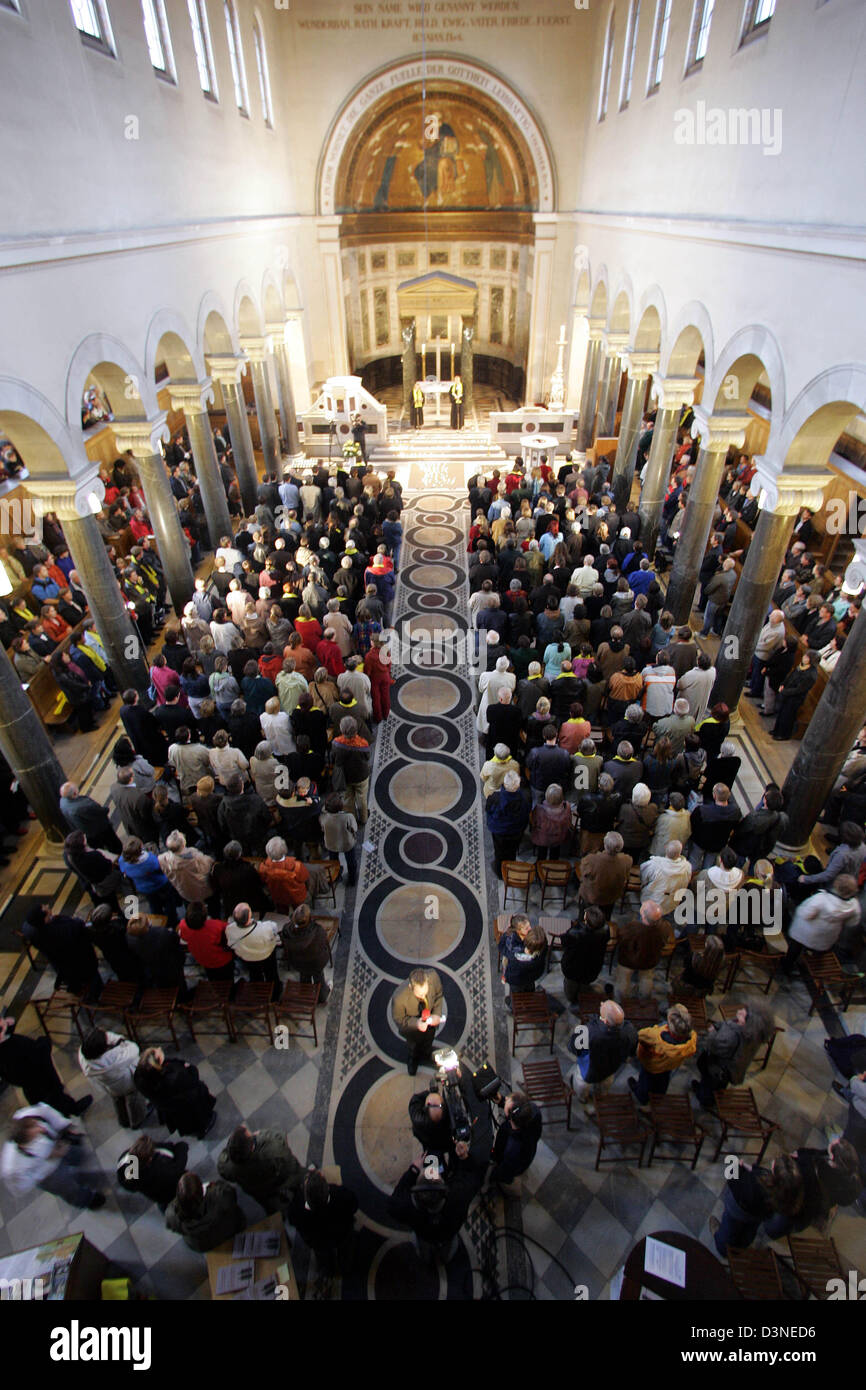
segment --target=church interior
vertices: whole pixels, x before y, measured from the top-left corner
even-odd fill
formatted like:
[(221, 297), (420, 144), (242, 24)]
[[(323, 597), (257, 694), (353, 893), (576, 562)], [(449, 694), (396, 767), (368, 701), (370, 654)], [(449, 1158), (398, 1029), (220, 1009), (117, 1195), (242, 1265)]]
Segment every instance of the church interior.
[(866, 368), (864, 354), (863, 3), (848, 0), (0, 0), (4, 194), (0, 228), (0, 992), (0, 1289), (18, 1280), (50, 1300), (827, 1300), (866, 1270)]

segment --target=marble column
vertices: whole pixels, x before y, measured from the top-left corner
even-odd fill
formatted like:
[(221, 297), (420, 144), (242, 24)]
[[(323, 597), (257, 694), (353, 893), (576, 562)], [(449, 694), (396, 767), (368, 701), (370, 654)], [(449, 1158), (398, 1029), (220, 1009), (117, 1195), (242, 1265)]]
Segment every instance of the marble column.
[(622, 355), (627, 346), (627, 336), (608, 334), (605, 341), (605, 359), (600, 375), (600, 385), (599, 400), (596, 415), (596, 437), (611, 438), (614, 432), (616, 409), (618, 403), (619, 389), (622, 372)]
[(819, 472), (774, 476), (762, 459), (757, 459), (758, 468), (749, 490), (760, 495), (761, 512), (745, 560), (722, 638), (716, 663), (716, 679), (711, 696), (711, 703), (722, 701), (734, 712), (739, 701), (760, 631), (766, 620), (772, 597), (790, 540), (796, 516), (804, 505), (817, 510), (822, 504), (824, 479)]
[(656, 378), (653, 383), (652, 392), (658, 403), (658, 408), (646, 472), (641, 491), (639, 510), (641, 520), (640, 539), (651, 561), (654, 555), (660, 527), (662, 508), (669, 480), (678, 426), (683, 406), (692, 404), (695, 390), (699, 383), (697, 378)]
[(277, 435), (276, 422), (267, 367), (268, 351), (266, 338), (242, 338), (241, 343), (250, 364), (265, 472), (281, 473), (281, 458)]
[(413, 403), (413, 390), (416, 380), (416, 325), (414, 320), (406, 320), (401, 325), (401, 339), (403, 347), (401, 364), (402, 368), (402, 411), (405, 419), (411, 422), (414, 418)]
[(213, 398), (213, 389), (210, 377), (201, 382), (172, 382), (169, 388), (172, 408), (184, 412), (202, 501), (211, 542), (210, 549), (218, 547), (221, 536), (233, 534), (227, 498), (217, 460), (206, 403)]
[(603, 350), (602, 338), (603, 328), (603, 321), (590, 319), (590, 334), (587, 349), (578, 420), (576, 443), (577, 452), (584, 455), (594, 439), (595, 409)]
[(0, 748), (49, 840), (56, 844), (61, 843), (70, 829), (59, 809), (60, 787), (67, 778), (54, 752), (52, 743), (5, 650), (0, 645)]
[(554, 264), (558, 230), (557, 215), (549, 213), (534, 213), (533, 218), (535, 236), (533, 285), (530, 308), (529, 338), (527, 356), (527, 374), (524, 403), (529, 406), (542, 401), (546, 376), (546, 357), (550, 337), (550, 320)]
[(131, 453), (141, 482), (158, 551), (164, 568), (167, 587), (178, 618), (194, 592), (194, 577), (190, 557), (190, 548), (182, 528), (164, 459), (158, 447), (158, 441), (169, 437), (166, 412), (151, 420), (113, 420), (112, 427), (118, 451)]
[[(810, 720), (782, 789), (789, 818), (789, 827), (781, 848), (798, 851), (805, 846), (861, 727), (866, 720), (866, 608), (862, 608), (850, 630), (845, 645)], [(857, 556), (846, 572), (845, 585), (855, 591), (866, 579), (866, 539), (856, 537), (854, 545)]]
[(93, 464), (89, 472), (74, 479), (27, 479), (27, 489), (34, 497), (37, 511), (41, 514), (52, 511), (58, 516), (98, 634), (102, 641), (115, 681), (121, 691), (130, 687), (144, 692), (150, 683), (146, 650), (122, 594), (94, 515), (101, 505), (104, 489), (98, 476), (97, 465)]
[(698, 579), (698, 573), (706, 550), (723, 475), (728, 448), (742, 448), (751, 416), (735, 412), (710, 414), (699, 404), (694, 407), (695, 418), (692, 428), (693, 437), (700, 436), (701, 444), (694, 475), (690, 485), (684, 521), (674, 555), (674, 561), (664, 606), (671, 612), (678, 626), (688, 623)]
[(255, 511), (259, 481), (242, 386), (242, 378), (245, 365), (244, 359), (230, 355), (208, 356), (207, 365), (213, 380), (219, 382), (225, 406), (235, 469), (246, 515), (252, 515)]
[(266, 330), (271, 343), (277, 388), (279, 411), (284, 445), (289, 456), (293, 458), (301, 453), (298, 428), (285, 333), (285, 321), (266, 324)]
[(474, 410), (474, 340), (475, 326), (473, 321), (464, 321), (462, 326), (461, 343), (461, 378), (464, 389), (464, 411), (467, 416)]
[(323, 292), (325, 313), (322, 333), (328, 344), (328, 354), (323, 377), (349, 375), (349, 365), (340, 238), (341, 216), (320, 216), (316, 221), (317, 238), (321, 264), (321, 284)]
[(624, 364), (628, 375), (614, 468), (608, 485), (619, 512), (626, 509), (630, 496), (640, 435), (647, 380), (658, 368), (658, 353), (642, 353), (631, 351), (624, 356)]

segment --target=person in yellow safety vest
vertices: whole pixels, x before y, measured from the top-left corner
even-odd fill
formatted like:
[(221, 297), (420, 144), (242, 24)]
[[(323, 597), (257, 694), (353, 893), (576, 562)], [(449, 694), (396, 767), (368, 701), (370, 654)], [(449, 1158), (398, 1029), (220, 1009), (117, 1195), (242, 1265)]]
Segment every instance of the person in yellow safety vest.
[(424, 421), (424, 394), (423, 389), (420, 383), (416, 382), (413, 387), (412, 393), (413, 413), (413, 427), (418, 428), (423, 427)]
[(451, 402), (451, 429), (462, 429), (464, 422), (463, 385), (459, 376), (455, 376), (450, 390)]

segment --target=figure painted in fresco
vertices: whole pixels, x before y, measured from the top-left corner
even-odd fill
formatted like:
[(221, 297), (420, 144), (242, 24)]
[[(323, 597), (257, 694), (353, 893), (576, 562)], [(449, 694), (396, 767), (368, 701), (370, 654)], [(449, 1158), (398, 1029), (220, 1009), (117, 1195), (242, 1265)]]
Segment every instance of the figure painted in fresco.
[(448, 198), (453, 197), (457, 184), (458, 174), (462, 171), (458, 158), (460, 146), (453, 127), (443, 122), (439, 129), (439, 137), (429, 148), (413, 172), (425, 202), (435, 192), (437, 204), (442, 205)]

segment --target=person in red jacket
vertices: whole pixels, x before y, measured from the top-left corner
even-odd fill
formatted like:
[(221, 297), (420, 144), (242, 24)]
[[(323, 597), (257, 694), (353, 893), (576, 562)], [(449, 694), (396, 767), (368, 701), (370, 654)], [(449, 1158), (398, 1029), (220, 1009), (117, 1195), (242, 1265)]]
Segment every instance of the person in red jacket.
[(315, 651), (317, 659), (330, 675), (335, 678), (346, 670), (341, 651), (335, 640), (335, 635), (332, 629), (327, 628), (321, 641), (317, 644)]
[(374, 723), (378, 723), (386, 719), (390, 713), (390, 688), (395, 683), (391, 674), (390, 660), (382, 659), (387, 653), (384, 638), (375, 634), (372, 639), (372, 645), (364, 659), (364, 672), (371, 682), (372, 716)]
[(266, 643), (258, 661), (258, 667), (261, 675), (275, 684), (277, 675), (282, 671), (284, 658), (281, 651), (275, 651), (272, 643)]
[(234, 980), (234, 955), (225, 944), (224, 935), (227, 925), (225, 921), (208, 917), (204, 903), (192, 902), (187, 907), (185, 918), (178, 925), (178, 934), (195, 960), (205, 970), (208, 980)]

